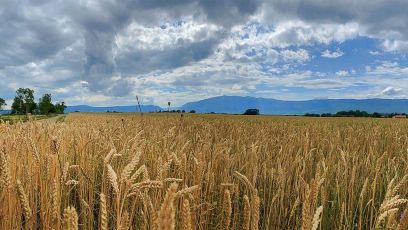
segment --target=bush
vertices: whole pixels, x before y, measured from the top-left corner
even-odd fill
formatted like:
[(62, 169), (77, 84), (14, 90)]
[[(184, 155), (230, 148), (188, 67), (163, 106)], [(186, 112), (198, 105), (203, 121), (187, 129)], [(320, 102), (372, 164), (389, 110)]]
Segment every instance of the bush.
[(248, 109), (242, 114), (245, 115), (259, 115), (260, 113), (259, 114), (259, 109)]

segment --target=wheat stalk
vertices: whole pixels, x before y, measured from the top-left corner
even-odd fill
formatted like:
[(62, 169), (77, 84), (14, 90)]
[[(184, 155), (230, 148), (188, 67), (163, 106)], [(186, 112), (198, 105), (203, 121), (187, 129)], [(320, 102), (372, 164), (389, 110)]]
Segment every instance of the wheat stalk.
[(397, 230), (404, 230), (408, 229), (408, 209), (407, 207), (404, 211), (400, 220), (397, 227)]

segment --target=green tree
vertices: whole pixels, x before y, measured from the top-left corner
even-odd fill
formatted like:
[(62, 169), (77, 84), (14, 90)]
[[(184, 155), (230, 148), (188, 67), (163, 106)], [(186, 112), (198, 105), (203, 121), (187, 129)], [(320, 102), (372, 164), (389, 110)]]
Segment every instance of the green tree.
[(44, 94), (42, 98), (39, 101), (38, 105), (40, 113), (43, 114), (48, 115), (50, 113), (55, 112), (55, 109), (53, 103), (52, 105), (52, 101), (51, 94)]
[(0, 98), (0, 111), (4, 109), (2, 108), (7, 105), (4, 99), (2, 98)]
[(16, 96), (14, 99), (12, 106), (12, 113), (19, 113), (21, 114), (26, 113), (30, 113), (35, 110), (37, 105), (34, 101), (34, 90), (27, 88), (19, 88), (16, 92)]
[(13, 114), (21, 114), (23, 110), (23, 104), (22, 99), (16, 96), (13, 101), (12, 105), (11, 106), (12, 111), (10, 112)]
[(67, 107), (64, 102), (59, 102), (61, 103), (56, 103), (54, 107), (55, 109), (55, 113), (59, 114), (63, 114), (65, 109), (67, 108)]
[(242, 114), (247, 115), (259, 115), (260, 113), (259, 114), (259, 109), (248, 109)]

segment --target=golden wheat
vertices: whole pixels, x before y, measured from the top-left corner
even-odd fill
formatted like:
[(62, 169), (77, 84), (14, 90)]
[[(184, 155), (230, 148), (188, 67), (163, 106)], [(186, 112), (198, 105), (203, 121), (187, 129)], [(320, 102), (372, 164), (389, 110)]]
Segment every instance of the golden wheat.
[(176, 211), (174, 205), (174, 199), (175, 199), (178, 186), (177, 183), (172, 183), (174, 184), (171, 184), (167, 191), (160, 209), (157, 216), (157, 225), (159, 230), (168, 230), (175, 229), (175, 213)]
[(20, 181), (18, 179), (17, 181), (17, 189), (18, 195), (22, 209), (24, 213), (24, 216), (27, 222), (31, 217), (32, 215), (32, 212), (30, 206), (29, 201), (22, 185)]
[(107, 204), (105, 195), (102, 192), (100, 195), (100, 229), (103, 230), (108, 230), (108, 221), (107, 208)]
[(249, 230), (250, 228), (250, 227), (251, 209), (249, 199), (247, 195), (245, 195), (243, 199), (243, 216), (242, 229), (245, 230)]
[(242, 229), (376, 229), (406, 229), (408, 221), (406, 208), (408, 201), (408, 120), (340, 118), (318, 118), (257, 116), (253, 117), (221, 115), (184, 115), (182, 123), (178, 117), (171, 114), (145, 114), (142, 123), (140, 117), (134, 114), (87, 114), (75, 113), (67, 116), (63, 123), (43, 123), (34, 121), (0, 124), (0, 229), (96, 229), (196, 229), (205, 230), (217, 228)]
[(182, 218), (181, 223), (181, 229), (186, 230), (192, 230), (191, 216), (190, 207), (190, 203), (188, 199), (183, 199), (183, 203), (181, 215)]
[(63, 229), (68, 230), (78, 230), (78, 216), (76, 211), (75, 208), (70, 206), (64, 209), (63, 218)]

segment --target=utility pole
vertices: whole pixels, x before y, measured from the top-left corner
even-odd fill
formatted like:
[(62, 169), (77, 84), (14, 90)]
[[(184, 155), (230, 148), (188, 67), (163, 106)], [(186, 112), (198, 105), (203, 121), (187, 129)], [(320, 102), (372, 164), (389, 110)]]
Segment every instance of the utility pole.
[(138, 103), (139, 112), (142, 113), (141, 107), (138, 99), (138, 97), (136, 94), (137, 105)]

